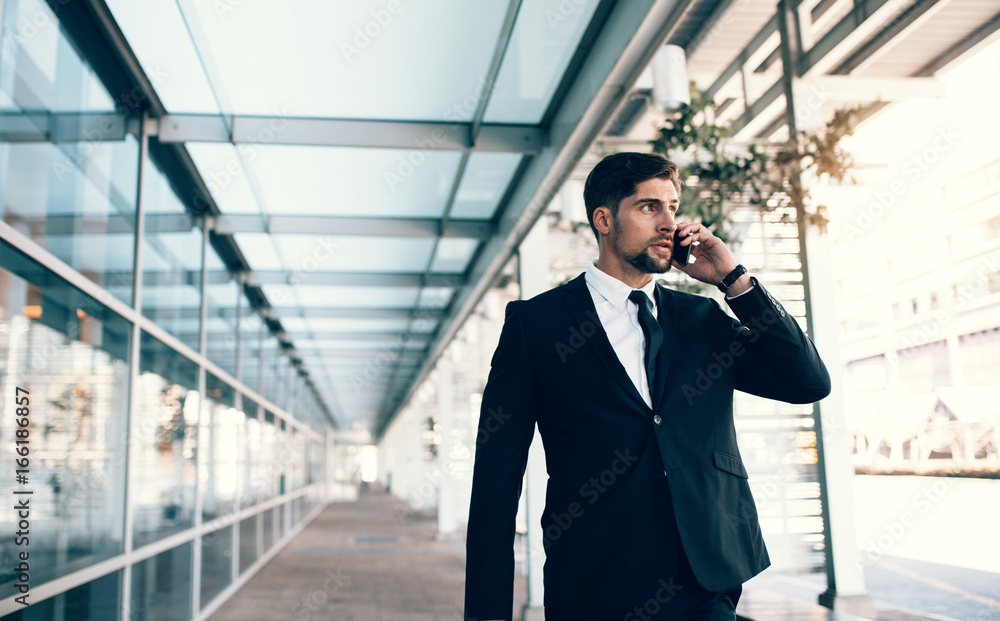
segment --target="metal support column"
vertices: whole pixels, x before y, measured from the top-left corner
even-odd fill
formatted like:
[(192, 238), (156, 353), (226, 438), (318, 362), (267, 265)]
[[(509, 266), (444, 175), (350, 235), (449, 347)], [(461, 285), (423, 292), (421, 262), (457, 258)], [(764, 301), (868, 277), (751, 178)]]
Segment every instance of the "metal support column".
[[(198, 391), (200, 400), (198, 434), (196, 445), (200, 455), (207, 454), (207, 460), (198, 459), (196, 465), (196, 485), (194, 525), (198, 532), (192, 543), (192, 560), (193, 564), (192, 579), (191, 613), (193, 618), (197, 618), (201, 608), (200, 593), (202, 538), (200, 531), (202, 524), (203, 505), (205, 494), (211, 492), (214, 500), (214, 459), (212, 433), (204, 434), (205, 422), (212, 429), (211, 412), (208, 408), (206, 396), (207, 392), (206, 370), (204, 364), (199, 364), (198, 375)], [(201, 259), (201, 268), (199, 286), (200, 295), (199, 330), (199, 353), (203, 356), (207, 355), (207, 320), (208, 310), (207, 287), (207, 261), (209, 242), (209, 233), (214, 223), (211, 217), (205, 216), (201, 219), (202, 236)], [(207, 478), (200, 470), (203, 465), (208, 469)], [(206, 481), (206, 488), (202, 488), (201, 481)], [(207, 442), (208, 450), (204, 450)]]
[[(829, 262), (830, 239), (807, 227), (804, 213), (800, 209), (796, 216), (807, 329), (827, 364), (833, 383), (833, 390), (822, 406), (815, 404), (814, 409), (823, 531), (827, 590), (818, 597), (820, 604), (834, 610), (874, 618), (874, 603), (865, 591), (863, 575), (860, 566), (852, 561), (856, 556), (853, 497), (853, 471), (850, 464), (846, 431), (843, 415), (843, 387), (838, 340), (838, 325), (834, 309), (834, 287), (810, 287), (813, 278), (826, 283), (833, 283), (832, 267)], [(795, 93), (799, 85), (797, 70), (801, 47), (796, 10), (792, 0), (780, 0), (778, 6), (778, 25), (783, 69), (782, 86), (786, 102), (786, 116), (790, 140), (797, 140), (800, 117), (817, 120), (820, 114), (797, 109)], [(796, 169), (793, 173), (802, 181), (801, 171)], [(810, 257), (821, 259), (810, 263)]]
[[(134, 496), (132, 457), (129, 440), (132, 436), (133, 422), (137, 416), (138, 386), (140, 371), (141, 329), (137, 323), (132, 323), (129, 362), (128, 402), (125, 438), (122, 463), (125, 470), (123, 553), (127, 555), (133, 551), (134, 513)], [(144, 112), (141, 118), (138, 138), (139, 150), (136, 192), (136, 206), (133, 266), (132, 303), (137, 315), (141, 315), (142, 309), (143, 240), (145, 235), (145, 217), (143, 189), (144, 185), (144, 169), (148, 155), (147, 117)], [(122, 571), (122, 594), (121, 601), (122, 619), (132, 619), (131, 604), (131, 588), (132, 564), (126, 564)]]

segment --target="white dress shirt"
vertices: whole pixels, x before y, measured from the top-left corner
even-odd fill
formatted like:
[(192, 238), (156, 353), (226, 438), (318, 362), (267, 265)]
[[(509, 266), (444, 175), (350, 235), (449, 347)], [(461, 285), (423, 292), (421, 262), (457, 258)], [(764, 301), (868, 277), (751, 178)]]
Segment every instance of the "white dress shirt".
[[(634, 289), (623, 282), (603, 272), (593, 262), (586, 268), (585, 279), (593, 299), (598, 316), (619, 359), (639, 393), (648, 406), (652, 409), (652, 402), (645, 367), (645, 339), (638, 317), (638, 307), (627, 298)], [(641, 289), (650, 300), (653, 317), (659, 317), (654, 293), (656, 281), (652, 279)]]
[[(645, 364), (645, 338), (638, 317), (638, 307), (627, 298), (633, 290), (630, 286), (597, 268), (595, 261), (588, 265), (585, 274), (585, 280), (591, 293), (598, 316), (608, 336), (610, 342), (625, 370), (645, 402), (652, 409), (652, 404)], [(645, 293), (649, 300), (653, 317), (658, 319), (658, 310), (655, 297), (655, 280), (651, 279), (641, 290)], [(668, 342), (670, 335), (665, 335), (664, 345)], [(726, 297), (727, 300), (740, 296)]]

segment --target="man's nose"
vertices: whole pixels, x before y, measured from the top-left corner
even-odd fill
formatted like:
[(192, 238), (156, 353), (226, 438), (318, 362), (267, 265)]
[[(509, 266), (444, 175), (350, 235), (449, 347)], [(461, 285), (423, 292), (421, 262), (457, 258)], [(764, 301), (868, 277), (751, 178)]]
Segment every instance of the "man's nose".
[(664, 209), (658, 221), (658, 231), (670, 233), (672, 234), (676, 227), (676, 223), (673, 212), (668, 209)]

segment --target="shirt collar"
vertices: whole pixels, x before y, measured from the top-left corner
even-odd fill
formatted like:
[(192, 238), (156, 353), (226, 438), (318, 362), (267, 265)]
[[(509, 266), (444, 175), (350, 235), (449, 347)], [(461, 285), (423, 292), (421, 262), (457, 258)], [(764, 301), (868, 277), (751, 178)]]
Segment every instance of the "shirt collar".
[[(623, 282), (599, 269), (594, 261), (587, 266), (585, 276), (586, 282), (617, 309), (622, 307), (628, 302), (628, 297), (634, 289)], [(655, 279), (651, 279), (641, 290), (648, 296), (654, 309), (656, 308), (655, 291)]]

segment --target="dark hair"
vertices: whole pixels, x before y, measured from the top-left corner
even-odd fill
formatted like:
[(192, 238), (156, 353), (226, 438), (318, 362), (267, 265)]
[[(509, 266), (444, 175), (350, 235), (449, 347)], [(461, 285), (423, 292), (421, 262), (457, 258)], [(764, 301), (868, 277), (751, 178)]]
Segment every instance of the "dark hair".
[(681, 191), (677, 165), (662, 155), (655, 153), (624, 152), (607, 156), (595, 166), (588, 176), (584, 190), (584, 199), (588, 220), (592, 230), (599, 242), (599, 235), (594, 223), (593, 217), (595, 209), (602, 206), (609, 208), (613, 216), (617, 216), (621, 200), (634, 193), (637, 185), (651, 178), (662, 178), (673, 182), (679, 195)]

